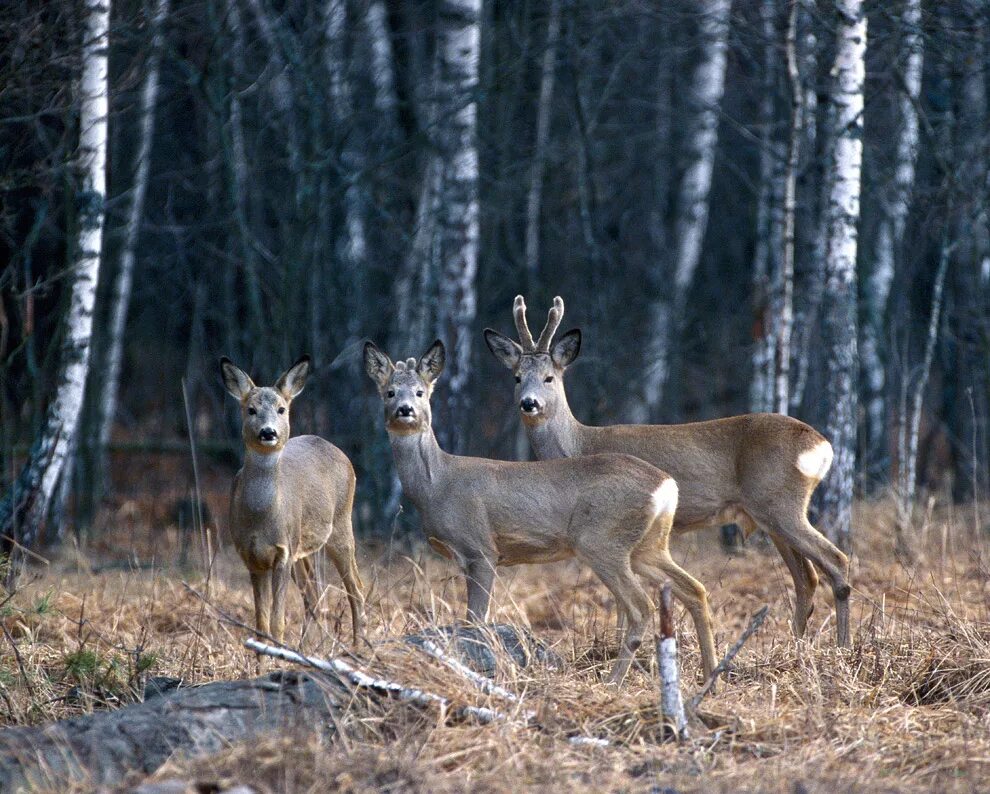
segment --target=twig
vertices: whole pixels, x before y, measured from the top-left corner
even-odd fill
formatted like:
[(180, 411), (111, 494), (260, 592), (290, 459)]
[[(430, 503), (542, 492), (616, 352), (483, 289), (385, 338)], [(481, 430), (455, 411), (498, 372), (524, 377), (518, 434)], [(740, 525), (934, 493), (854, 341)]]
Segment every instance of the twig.
[(680, 687), (677, 646), (674, 628), (671, 587), (669, 583), (662, 588), (660, 606), (660, 637), (656, 643), (656, 651), (661, 682), (661, 713), (664, 720), (672, 723), (675, 735), (679, 742), (689, 738), (688, 726)]
[(15, 641), (4, 623), (0, 620), (0, 628), (11, 646), (20, 671), (31, 698), (32, 702), (36, 702), (36, 696), (34, 688), (29, 678), (19, 650)]
[(427, 640), (420, 644), (415, 642), (414, 646), (420, 649), (463, 677), (467, 679), (486, 694), (490, 694), (515, 703), (521, 702), (521, 697), (497, 685), (486, 677), (472, 670), (458, 660), (445, 653), (432, 641)]
[(749, 639), (760, 627), (768, 614), (769, 606), (767, 604), (754, 614), (748, 626), (736, 642), (730, 649), (709, 676), (702, 688), (689, 702), (689, 708), (694, 712), (704, 697), (709, 693), (714, 686), (718, 677), (728, 671), (731, 662)]

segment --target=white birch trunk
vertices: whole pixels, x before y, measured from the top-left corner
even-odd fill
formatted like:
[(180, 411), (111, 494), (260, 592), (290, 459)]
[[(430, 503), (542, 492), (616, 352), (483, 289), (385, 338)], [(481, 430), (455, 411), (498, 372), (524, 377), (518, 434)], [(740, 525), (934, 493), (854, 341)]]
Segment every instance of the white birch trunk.
[(776, 64), (775, 37), (776, 0), (762, 0), (760, 12), (764, 51), (762, 94), (760, 102), (760, 156), (759, 165), (760, 179), (756, 223), (756, 242), (754, 250), (752, 292), (753, 328), (752, 378), (750, 386), (750, 410), (754, 412), (767, 412), (771, 410), (772, 378), (775, 339), (771, 327), (770, 284), (775, 268), (771, 262), (771, 255), (776, 252), (771, 244), (775, 165), (774, 136), (774, 107)]
[(388, 27), (387, 10), (382, 0), (370, 0), (364, 16), (364, 22), (369, 39), (371, 52), (371, 75), (375, 88), (374, 106), (384, 120), (390, 132), (394, 130), (397, 120), (398, 101), (395, 86), (394, 61), (393, 49)]
[(919, 127), (917, 105), (920, 95), (923, 68), (924, 44), (921, 28), (921, 0), (905, 0), (901, 18), (900, 57), (904, 83), (898, 94), (899, 133), (897, 137), (894, 172), (883, 207), (875, 245), (873, 271), (867, 283), (866, 295), (867, 309), (862, 341), (862, 362), (867, 390), (867, 446), (872, 452), (882, 448), (885, 434), (885, 365), (881, 350), (885, 327), (885, 313), (902, 243), (907, 216), (910, 208), (918, 149)]
[(444, 0), (439, 11), (440, 25), (437, 44), (438, 72), (438, 150), (442, 153), (438, 226), (442, 272), (440, 279), (437, 332), (448, 344), (448, 416), (443, 426), (449, 450), (459, 453), (465, 449), (466, 393), (473, 345), (472, 328), (476, 313), (476, 278), (479, 240), (478, 156), (477, 145), (477, 89), (479, 76), (481, 0)]
[(140, 134), (138, 149), (136, 153), (133, 184), (119, 266), (110, 297), (110, 312), (104, 373), (97, 405), (97, 461), (104, 459), (116, 413), (120, 376), (122, 367), (125, 329), (133, 282), (133, 273), (140, 234), (149, 177), (159, 83), (161, 57), (164, 41), (163, 28), (169, 12), (170, 0), (157, 0), (152, 18), (152, 41), (147, 63), (147, 71), (141, 97), (139, 124)]
[(654, 415), (662, 399), (669, 373), (670, 349), (682, 322), (686, 301), (700, 257), (708, 215), (708, 204), (718, 135), (718, 110), (724, 91), (727, 43), (729, 30), (730, 0), (704, 0), (698, 4), (701, 8), (700, 36), (703, 50), (693, 74), (688, 92), (691, 117), (685, 138), (687, 146), (687, 166), (680, 183), (675, 224), (672, 279), (658, 280), (664, 288), (664, 294), (655, 296), (649, 310), (650, 334), (645, 348), (646, 362), (643, 389), (647, 410)]
[(822, 522), (833, 542), (848, 551), (851, 544), (851, 509), (854, 483), (856, 440), (857, 378), (858, 372), (856, 322), (857, 277), (856, 266), (860, 204), (865, 67), (867, 23), (861, 0), (838, 0), (837, 50), (833, 72), (835, 79), (831, 101), (834, 110), (836, 133), (827, 211), (828, 235), (825, 263), (826, 283), (824, 312), (827, 365), (827, 405), (826, 434), (834, 449), (834, 462), (824, 483)]
[(537, 109), (535, 146), (530, 168), (529, 190), (527, 196), (525, 248), (525, 264), (531, 291), (538, 281), (539, 266), (540, 222), (542, 203), (543, 179), (552, 108), (560, 27), (560, 0), (550, 0), (546, 43), (542, 61), (540, 90)]
[(48, 513), (60, 478), (67, 466), (69, 450), (74, 448), (89, 367), (93, 311), (98, 282), (105, 212), (108, 99), (108, 64), (110, 0), (86, 0), (82, 47), (82, 70), (79, 85), (80, 107), (80, 136), (76, 164), (77, 189), (75, 197), (78, 229), (68, 281), (71, 292), (60, 354), (60, 363), (55, 395), (49, 406), (44, 426), (28, 461), (11, 490), (0, 504), (0, 530), (27, 546), (36, 544)]

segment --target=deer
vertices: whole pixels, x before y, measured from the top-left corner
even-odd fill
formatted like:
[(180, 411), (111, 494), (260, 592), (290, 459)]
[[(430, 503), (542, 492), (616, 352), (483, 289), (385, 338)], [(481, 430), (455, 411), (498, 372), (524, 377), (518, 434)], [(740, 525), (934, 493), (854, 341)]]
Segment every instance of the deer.
[(824, 436), (800, 420), (777, 414), (750, 414), (684, 424), (588, 426), (578, 421), (570, 409), (564, 385), (564, 374), (581, 352), (581, 329), (572, 329), (553, 341), (565, 313), (562, 298), (555, 297), (546, 324), (535, 342), (528, 327), (524, 297), (516, 296), (512, 309), (519, 342), (487, 327), (484, 332), (485, 342), (495, 358), (514, 373), (516, 404), (532, 449), (539, 461), (618, 451), (638, 457), (669, 473), (679, 485), (679, 503), (672, 530), (675, 535), (729, 523), (737, 523), (746, 537), (759, 527), (768, 533), (791, 575), (796, 590), (791, 630), (799, 638), (805, 634), (819, 580), (815, 565), (827, 576), (834, 598), (837, 645), (849, 646), (849, 563), (847, 557), (808, 521), (807, 510), (811, 495), (831, 467), (834, 450)]
[(363, 585), (357, 564), (351, 518), (356, 482), (355, 472), (346, 454), (328, 441), (316, 435), (290, 436), (289, 412), (294, 399), (302, 392), (310, 369), (310, 358), (304, 355), (279, 377), (274, 386), (259, 387), (226, 356), (220, 361), (222, 379), (226, 390), (240, 402), (244, 462), (233, 481), (230, 500), (229, 527), (233, 542), (249, 573), (253, 591), (256, 629), (282, 643), (285, 632), (285, 603), (288, 579), (292, 577), (300, 590), (307, 613), (314, 617), (321, 601), (314, 562), (318, 553), (325, 549), (342, 579), (349, 603), (355, 643), (364, 633)]
[(365, 370), (382, 398), (385, 425), (402, 489), (420, 513), (423, 530), (432, 549), (460, 565), (466, 580), (468, 622), (486, 622), (497, 567), (551, 562), (575, 557), (589, 567), (613, 595), (627, 627), (609, 682), (620, 686), (642, 639), (644, 627), (655, 609), (638, 576), (656, 585), (670, 577), (673, 591), (691, 613), (699, 640), (704, 674), (709, 675), (716, 665), (712, 622), (705, 587), (673, 561), (667, 546), (677, 503), (678, 485), (668, 474), (638, 458), (623, 454), (598, 454), (579, 458), (529, 462), (503, 461), (449, 454), (440, 447), (432, 427), (431, 395), (446, 362), (445, 346), (437, 339), (419, 359), (393, 361), (369, 340), (364, 347)]

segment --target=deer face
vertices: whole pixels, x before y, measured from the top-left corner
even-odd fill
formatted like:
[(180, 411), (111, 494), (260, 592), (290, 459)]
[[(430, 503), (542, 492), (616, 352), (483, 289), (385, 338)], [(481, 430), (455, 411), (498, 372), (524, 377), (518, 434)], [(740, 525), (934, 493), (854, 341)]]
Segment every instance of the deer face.
[(563, 377), (566, 368), (577, 356), (580, 349), (580, 331), (575, 329), (563, 335), (548, 352), (534, 351), (524, 351), (523, 347), (507, 337), (488, 328), (485, 332), (485, 338), (490, 350), (504, 365), (512, 371), (515, 379), (515, 396), (522, 420), (526, 425), (535, 426), (552, 418), (558, 411), (566, 406)]
[(238, 368), (227, 358), (221, 359), (221, 372), (225, 388), (240, 401), (242, 420), (242, 438), (249, 449), (262, 454), (268, 454), (281, 451), (290, 436), (289, 411), (292, 400), (302, 391), (309, 371), (309, 356), (304, 356), (280, 377), (274, 387), (257, 387), (247, 374)]
[(430, 399), (434, 383), (441, 373), (445, 363), (445, 348), (438, 339), (427, 351), (418, 363), (412, 358), (394, 363), (371, 342), (366, 343), (364, 353), (366, 372), (375, 383), (382, 398), (386, 427), (390, 434), (409, 435), (425, 431), (431, 426)]

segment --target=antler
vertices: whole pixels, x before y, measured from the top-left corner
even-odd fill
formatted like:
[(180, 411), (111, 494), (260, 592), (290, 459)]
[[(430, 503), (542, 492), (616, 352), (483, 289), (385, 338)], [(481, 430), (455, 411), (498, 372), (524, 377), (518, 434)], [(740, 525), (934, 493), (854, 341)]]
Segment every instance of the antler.
[(558, 296), (554, 298), (553, 306), (550, 310), (547, 322), (537, 342), (534, 341), (526, 319), (526, 306), (522, 295), (517, 295), (514, 302), (513, 311), (520, 344), (525, 352), (549, 352), (549, 345), (563, 318), (564, 306), (562, 299)]
[(542, 332), (536, 345), (536, 350), (540, 352), (549, 352), (550, 343), (562, 320), (564, 312), (564, 306), (561, 296), (555, 296), (553, 303), (553, 307), (550, 309), (547, 322)]
[(526, 307), (524, 299), (522, 295), (517, 295), (514, 301), (513, 308), (513, 312), (520, 343), (525, 351), (529, 352), (534, 351), (536, 347), (526, 319)]

